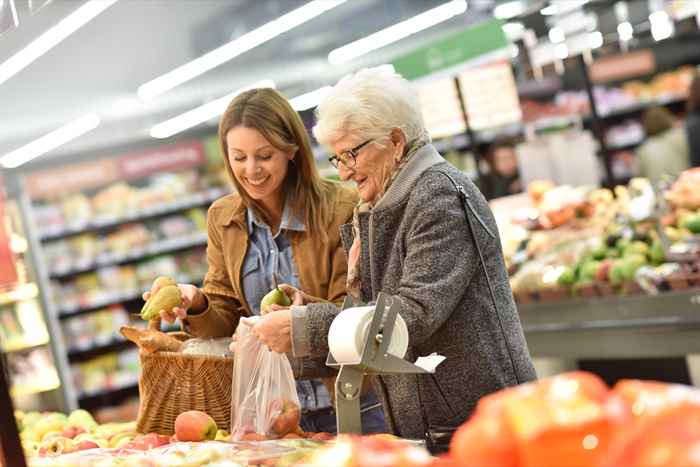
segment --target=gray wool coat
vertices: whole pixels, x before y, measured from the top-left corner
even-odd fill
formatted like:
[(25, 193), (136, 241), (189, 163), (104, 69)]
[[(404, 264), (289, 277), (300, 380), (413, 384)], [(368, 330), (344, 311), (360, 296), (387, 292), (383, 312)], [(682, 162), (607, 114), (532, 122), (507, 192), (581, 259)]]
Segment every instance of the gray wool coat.
[[(448, 174), (466, 190), (478, 214), (491, 231), (497, 234), (497, 228), (488, 204), (476, 187), (464, 174), (446, 162), (430, 144), (416, 152), (375, 207), (360, 217), (361, 250), (360, 269), (362, 300), (368, 302), (375, 301), (380, 291), (391, 296), (401, 304), (400, 312), (409, 330), (409, 348), (405, 358), (409, 361), (436, 352), (448, 358), (436, 370), (435, 376), (410, 374), (373, 377), (373, 386), (382, 403), (392, 433), (407, 438), (424, 438), (428, 426), (457, 426), (469, 417), (481, 397), (505, 387), (529, 381), (536, 378), (509, 284), (499, 238), (490, 237), (474, 218), (473, 224), (493, 286), (503, 325), (503, 332), (494, 308), (460, 200), (454, 186), (444, 174)], [(332, 321), (340, 310), (330, 304), (311, 304), (292, 308), (293, 365), (298, 377), (326, 375), (329, 369), (311, 363), (324, 361), (328, 351), (327, 335)], [(341, 227), (346, 251), (352, 243), (353, 235), (351, 224)]]

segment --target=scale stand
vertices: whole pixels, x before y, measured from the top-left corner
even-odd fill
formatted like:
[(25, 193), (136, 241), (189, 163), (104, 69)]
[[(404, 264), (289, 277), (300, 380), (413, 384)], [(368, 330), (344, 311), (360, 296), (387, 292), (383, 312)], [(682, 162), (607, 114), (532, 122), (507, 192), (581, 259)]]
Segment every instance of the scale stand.
[[(339, 368), (335, 386), (335, 403), (337, 428), (338, 434), (349, 433), (362, 434), (362, 428), (360, 410), (360, 396), (363, 380), (365, 375), (429, 373), (428, 371), (405, 360), (387, 352), (395, 323), (399, 306), (392, 299), (380, 293), (377, 299), (374, 312), (360, 361), (350, 363), (338, 364), (330, 352), (327, 358), (326, 365), (334, 368)], [(350, 307), (350, 301), (347, 297), (343, 305), (343, 310)]]

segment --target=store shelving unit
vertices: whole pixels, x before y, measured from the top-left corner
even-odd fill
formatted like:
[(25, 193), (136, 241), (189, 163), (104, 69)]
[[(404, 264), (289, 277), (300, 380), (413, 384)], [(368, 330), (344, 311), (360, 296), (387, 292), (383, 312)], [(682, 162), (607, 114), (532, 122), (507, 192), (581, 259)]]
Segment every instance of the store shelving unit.
[(518, 309), (531, 354), (535, 357), (548, 357), (578, 359), (600, 359), (678, 357), (700, 352), (700, 289), (692, 289), (681, 292), (665, 292), (655, 296), (643, 295), (594, 299), (582, 299), (560, 302), (519, 305)]

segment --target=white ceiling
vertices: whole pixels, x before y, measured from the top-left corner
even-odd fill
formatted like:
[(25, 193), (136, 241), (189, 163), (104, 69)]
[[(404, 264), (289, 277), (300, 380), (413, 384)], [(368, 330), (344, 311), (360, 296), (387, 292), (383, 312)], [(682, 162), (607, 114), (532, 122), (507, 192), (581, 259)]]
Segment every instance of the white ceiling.
[[(305, 2), (300, 0), (120, 0), (114, 5), (8, 81), (0, 85), (0, 156), (88, 112), (98, 112), (103, 122), (96, 130), (43, 157), (47, 158), (146, 139), (151, 125), (258, 80), (271, 77), (280, 90), (290, 97), (333, 83), (344, 74), (363, 66), (385, 63), (418, 45), (484, 18), (492, 6), (493, 0), (472, 1), (466, 14), (413, 36), (341, 67), (332, 67), (327, 61), (328, 51), (440, 4), (447, 0), (352, 0), (258, 47), (146, 104), (141, 103), (136, 96), (138, 86)], [(19, 16), (19, 27), (0, 34), (0, 62), (5, 60), (82, 4), (85, 0), (55, 0), (33, 15), (28, 11), (27, 0), (16, 0)]]

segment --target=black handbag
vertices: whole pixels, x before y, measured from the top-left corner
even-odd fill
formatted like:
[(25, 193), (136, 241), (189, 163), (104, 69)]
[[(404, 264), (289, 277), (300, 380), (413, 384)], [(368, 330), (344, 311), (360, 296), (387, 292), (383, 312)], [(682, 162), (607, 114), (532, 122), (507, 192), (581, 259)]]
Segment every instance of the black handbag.
[[(492, 303), (495, 309), (515, 378), (516, 384), (520, 384), (515, 365), (510, 344), (506, 335), (500, 311), (495, 296), (491, 280), (486, 267), (480, 245), (474, 232), (474, 224), (472, 218), (473, 216), (491, 238), (496, 238), (495, 234), (491, 231), (473, 207), (463, 186), (459, 185), (449, 174), (442, 172), (450, 181), (455, 188), (461, 201), (475, 248), (478, 254), (481, 267), (484, 271)], [(432, 454), (447, 453), (452, 436), (459, 426), (430, 426), (425, 409), (420, 398), (420, 389), (418, 394), (424, 425), (427, 429), (425, 434), (426, 446)], [(445, 403), (449, 404), (438, 383), (434, 374), (430, 374)]]

